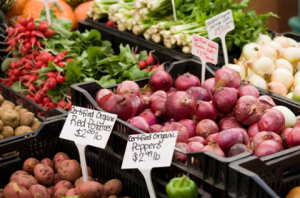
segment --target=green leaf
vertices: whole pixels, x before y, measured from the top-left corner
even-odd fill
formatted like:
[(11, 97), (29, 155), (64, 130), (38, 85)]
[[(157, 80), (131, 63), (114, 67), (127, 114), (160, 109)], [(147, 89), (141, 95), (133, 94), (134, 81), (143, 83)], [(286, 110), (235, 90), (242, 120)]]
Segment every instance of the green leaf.
[(1, 65), (1, 68), (4, 73), (10, 66), (10, 63), (16, 61), (20, 59), (16, 57), (12, 58), (5, 58)]
[(22, 85), (20, 81), (16, 81), (15, 84), (14, 82), (11, 88), (17, 92), (23, 93), (27, 93), (26, 88), (27, 90), (27, 87), (23, 85)]
[(66, 82), (71, 84), (74, 83), (78, 83), (81, 76), (81, 72), (82, 68), (78, 67), (75, 66), (75, 62), (73, 61), (69, 61), (65, 67), (64, 66), (64, 70), (66, 78)]
[(48, 68), (51, 68), (59, 72), (63, 72), (65, 70), (61, 67), (57, 66), (51, 61), (49, 61), (48, 64)]
[(103, 59), (107, 57), (107, 53), (106, 55), (99, 47), (90, 47), (88, 50), (88, 57), (87, 57), (89, 62), (92, 64), (96, 64), (98, 61)]
[(139, 55), (138, 61), (144, 61), (148, 58), (148, 54), (147, 51), (141, 51)]
[(95, 81), (103, 87), (107, 87), (108, 86), (117, 84), (116, 80), (112, 78), (112, 77), (111, 75), (107, 75), (102, 77), (101, 78), (99, 81)]

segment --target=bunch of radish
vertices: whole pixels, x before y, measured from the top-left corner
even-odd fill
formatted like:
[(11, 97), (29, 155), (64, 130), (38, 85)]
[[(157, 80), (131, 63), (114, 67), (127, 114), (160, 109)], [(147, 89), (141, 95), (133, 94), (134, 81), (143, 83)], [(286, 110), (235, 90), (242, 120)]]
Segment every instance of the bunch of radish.
[[(153, 70), (157, 69), (160, 64), (159, 60), (155, 57), (152, 55), (152, 51), (151, 50), (148, 54), (148, 56), (146, 60), (144, 61), (142, 60), (138, 62), (138, 64), (140, 68), (140, 69), (144, 69), (147, 72), (153, 71)], [(156, 65), (155, 63), (155, 58), (157, 61)]]
[[(294, 146), (300, 145), (300, 137), (298, 137), (300, 123), (296, 122), (296, 118), (293, 112), (284, 106), (276, 106), (273, 100), (269, 96), (265, 95), (260, 96), (258, 89), (248, 83), (241, 87), (241, 76), (235, 70), (228, 68), (224, 68), (217, 70), (215, 78), (207, 79), (201, 87), (200, 80), (194, 75), (187, 73), (178, 77), (175, 82), (175, 87), (172, 87), (173, 83), (173, 79), (167, 72), (160, 68), (153, 73), (149, 79), (149, 86), (142, 89), (142, 94), (139, 87), (134, 81), (125, 81), (118, 86), (115, 93), (108, 89), (102, 89), (98, 91), (95, 99), (100, 108), (106, 111), (117, 114), (119, 118), (125, 121), (138, 129), (148, 133), (153, 133), (171, 131), (178, 131), (176, 147), (188, 152), (210, 151), (224, 157), (230, 157), (248, 151), (260, 157), (266, 156)], [(184, 162), (187, 160), (187, 156), (176, 151), (174, 154), (175, 159)]]

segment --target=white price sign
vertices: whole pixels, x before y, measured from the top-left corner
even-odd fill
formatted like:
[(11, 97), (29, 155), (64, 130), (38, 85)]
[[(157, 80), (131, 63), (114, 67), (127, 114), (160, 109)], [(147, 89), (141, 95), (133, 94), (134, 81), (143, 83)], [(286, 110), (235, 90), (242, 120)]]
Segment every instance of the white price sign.
[(39, 0), (42, 1), (44, 3), (45, 7), (46, 14), (47, 18), (47, 22), (50, 24), (51, 24), (51, 20), (49, 8), (48, 4), (51, 2), (58, 2), (58, 0)]

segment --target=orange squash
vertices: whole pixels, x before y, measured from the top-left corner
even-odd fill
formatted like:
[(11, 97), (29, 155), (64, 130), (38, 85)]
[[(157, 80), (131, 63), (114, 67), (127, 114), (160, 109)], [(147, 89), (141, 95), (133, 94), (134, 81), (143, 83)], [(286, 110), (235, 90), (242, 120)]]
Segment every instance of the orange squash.
[(87, 13), (90, 9), (90, 6), (92, 1), (88, 1), (88, 2), (83, 3), (77, 6), (75, 10), (74, 11), (75, 16), (77, 21), (81, 20), (85, 20), (83, 19), (87, 18)]
[[(60, 0), (56, 3), (52, 3), (54, 2), (49, 3), (49, 8), (53, 9), (55, 14), (57, 17), (58, 18), (66, 18), (72, 21), (72, 30), (78, 29), (77, 28), (77, 22), (73, 11), (71, 7), (66, 3), (62, 0)], [(29, 0), (25, 5), (22, 13), (23, 17), (29, 18), (32, 15), (34, 19), (38, 19), (41, 12), (41, 10), (43, 10), (45, 6), (44, 6), (43, 2), (36, 0)], [(55, 5), (54, 7), (52, 6)]]
[(294, 188), (290, 190), (288, 194), (285, 198), (300, 198), (300, 186), (296, 187), (294, 187)]
[(17, 1), (13, 9), (8, 12), (5, 13), (5, 16), (8, 21), (12, 19), (14, 17), (16, 17), (22, 14), (25, 4), (29, 1), (27, 0), (17, 0)]

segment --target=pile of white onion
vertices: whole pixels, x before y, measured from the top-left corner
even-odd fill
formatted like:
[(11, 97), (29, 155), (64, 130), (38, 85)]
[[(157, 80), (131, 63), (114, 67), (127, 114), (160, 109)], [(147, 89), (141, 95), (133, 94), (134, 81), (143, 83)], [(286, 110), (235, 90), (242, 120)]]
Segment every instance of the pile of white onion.
[(244, 46), (241, 56), (238, 61), (235, 61), (235, 64), (228, 64), (223, 67), (234, 69), (240, 73), (242, 80), (248, 80), (252, 85), (300, 102), (300, 43), (298, 43), (293, 39), (283, 36), (277, 36), (272, 40), (268, 35), (262, 34), (252, 42)]

